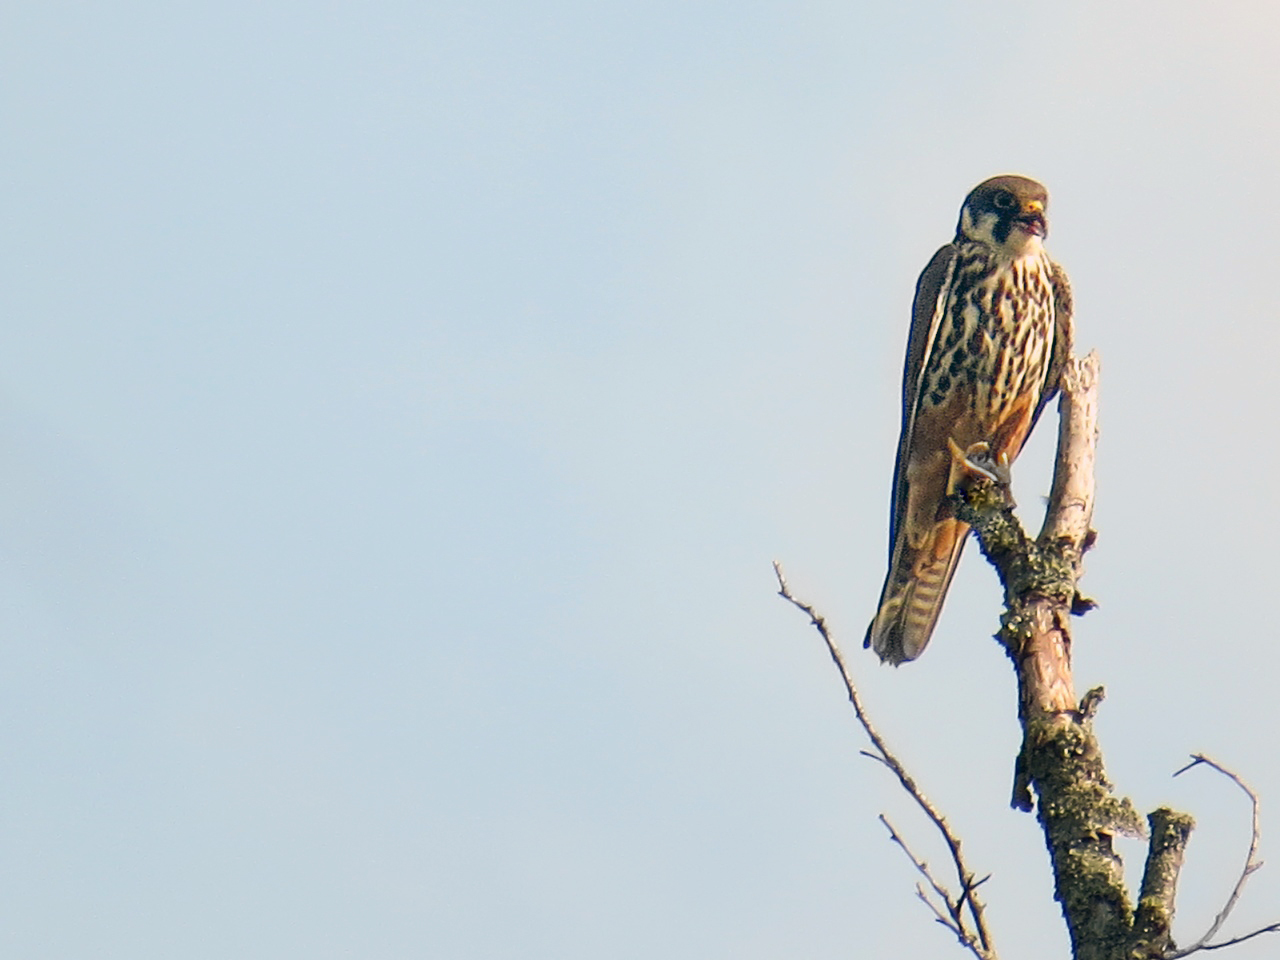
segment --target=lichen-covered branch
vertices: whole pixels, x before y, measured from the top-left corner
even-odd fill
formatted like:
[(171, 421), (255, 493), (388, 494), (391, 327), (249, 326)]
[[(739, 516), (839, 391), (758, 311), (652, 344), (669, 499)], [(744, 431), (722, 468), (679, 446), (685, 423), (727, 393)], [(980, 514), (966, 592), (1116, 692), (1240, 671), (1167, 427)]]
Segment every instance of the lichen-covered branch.
[(1124, 883), (1122, 863), (1111, 842), (1116, 834), (1142, 835), (1144, 826), (1129, 800), (1114, 796), (1090, 719), (1100, 693), (1087, 697), (1088, 703), (1077, 703), (1071, 671), (1071, 613), (1088, 607), (1077, 591), (1083, 554), (1092, 543), (1093, 468), (1097, 434), (1097, 356), (1070, 360), (1064, 371), (1059, 405), (1060, 423), (1057, 460), (1049, 507), (1040, 536), (1033, 541), (1025, 534), (1004, 492), (988, 481), (976, 481), (955, 495), (956, 514), (974, 527), (983, 553), (996, 569), (1004, 589), (1006, 607), (997, 637), (1013, 662), (1018, 680), (1023, 743), (1015, 769), (1013, 805), (1025, 810), (1036, 808), (1053, 864), (1056, 896), (1062, 906), (1076, 960), (1130, 960), (1134, 955), (1134, 907)]
[(1171, 928), (1175, 905), (1176, 887), (1187, 843), (1195, 821), (1188, 815), (1163, 807), (1148, 814), (1150, 837), (1147, 857), (1134, 922), (1134, 954), (1140, 957), (1165, 957), (1173, 947)]

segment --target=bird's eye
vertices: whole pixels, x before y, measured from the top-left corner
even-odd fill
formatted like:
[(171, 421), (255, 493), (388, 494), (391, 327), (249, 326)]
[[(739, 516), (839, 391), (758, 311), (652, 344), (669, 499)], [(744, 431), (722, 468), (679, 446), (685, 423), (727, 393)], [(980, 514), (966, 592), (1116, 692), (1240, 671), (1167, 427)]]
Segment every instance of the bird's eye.
[(997, 209), (1006, 210), (1013, 208), (1016, 202), (1014, 196), (1010, 193), (1002, 191), (996, 194), (993, 200), (994, 205)]

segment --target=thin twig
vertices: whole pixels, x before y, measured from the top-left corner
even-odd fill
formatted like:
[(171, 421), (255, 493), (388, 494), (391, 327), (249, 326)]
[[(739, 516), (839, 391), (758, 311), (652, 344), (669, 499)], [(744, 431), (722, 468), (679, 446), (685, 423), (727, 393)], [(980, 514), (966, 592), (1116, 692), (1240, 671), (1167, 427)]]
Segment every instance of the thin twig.
[(1165, 960), (1175, 960), (1186, 955), (1194, 950), (1215, 950), (1235, 945), (1267, 933), (1280, 932), (1280, 921), (1243, 935), (1215, 944), (1207, 944), (1190, 949), (1169, 954)]
[[(925, 796), (903, 765), (889, 749), (867, 715), (851, 673), (839, 648), (827, 627), (825, 619), (812, 606), (797, 599), (791, 592), (780, 564), (775, 560), (773, 566), (779, 587), (779, 596), (806, 614), (822, 638), (834, 663), (841, 674), (847, 694), (856, 716), (879, 755), (862, 751), (890, 769), (903, 787), (942, 834), (951, 855), (961, 891), (956, 900), (953, 911), (960, 923), (961, 931), (957, 934), (962, 943), (983, 960), (996, 960), (996, 955), (985, 919), (985, 906), (975, 892), (980, 883), (965, 862), (961, 852), (961, 841), (953, 832), (941, 814)], [(977, 936), (964, 934), (963, 910), (967, 905)], [(952, 900), (944, 891), (943, 898), (950, 908)]]
[[(916, 887), (917, 896), (934, 914), (937, 921), (948, 929), (958, 938), (959, 942), (981, 960), (991, 960), (995, 955), (980, 945), (976, 935), (968, 931), (963, 911), (967, 900), (966, 894), (987, 880), (989, 876), (975, 882), (958, 897), (952, 898), (949, 892), (933, 875), (926, 862), (913, 852), (902, 837), (884, 815), (880, 814), (879, 819), (889, 832), (891, 841), (898, 845), (903, 852), (925, 879), (936, 895), (946, 906), (945, 915), (919, 883)], [(863, 750), (864, 755), (871, 756)]]
[(953, 923), (937, 906), (929, 897), (922, 886), (917, 882), (915, 890), (918, 899), (927, 906), (934, 915), (937, 922), (956, 934), (962, 944), (973, 950), (975, 949), (970, 939), (963, 932), (957, 931)]
[[(935, 893), (946, 905), (950, 919), (943, 923), (966, 944), (971, 946), (971, 939), (964, 928), (961, 901), (954, 902), (948, 890), (934, 877), (927, 864), (912, 851), (901, 836), (883, 814), (879, 814), (879, 819), (889, 832), (890, 840), (901, 848), (904, 853), (929, 884)], [(933, 908), (932, 904), (920, 889), (920, 896)]]
[(1225, 922), (1235, 907), (1249, 877), (1264, 864), (1255, 858), (1260, 838), (1260, 803), (1257, 794), (1240, 776), (1203, 754), (1193, 754), (1191, 762), (1173, 774), (1177, 776), (1199, 765), (1209, 766), (1234, 782), (1250, 799), (1252, 806), (1252, 820), (1251, 839), (1245, 865), (1225, 905), (1215, 918), (1208, 931), (1192, 945), (1168, 954), (1165, 960), (1175, 960), (1201, 950), (1212, 950), (1235, 944), (1269, 932), (1280, 932), (1280, 921), (1256, 930), (1246, 935), (1216, 944), (1209, 943)]

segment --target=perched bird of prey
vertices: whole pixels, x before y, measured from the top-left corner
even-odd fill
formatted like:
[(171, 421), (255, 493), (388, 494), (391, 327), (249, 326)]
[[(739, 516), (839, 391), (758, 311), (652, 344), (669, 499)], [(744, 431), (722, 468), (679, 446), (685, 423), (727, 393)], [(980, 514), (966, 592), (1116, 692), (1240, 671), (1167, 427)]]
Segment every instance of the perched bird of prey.
[(1046, 404), (1055, 393), (1072, 341), (1072, 299), (1066, 274), (1045, 252), (1047, 192), (1037, 181), (1009, 174), (990, 179), (973, 188), (962, 205), (955, 240), (937, 251), (917, 282), (903, 381), (903, 414), (893, 482), (889, 569), (865, 644), (894, 665), (919, 657), (930, 639), (970, 527), (953, 517), (946, 499), (966, 473), (977, 472), (1004, 479)]

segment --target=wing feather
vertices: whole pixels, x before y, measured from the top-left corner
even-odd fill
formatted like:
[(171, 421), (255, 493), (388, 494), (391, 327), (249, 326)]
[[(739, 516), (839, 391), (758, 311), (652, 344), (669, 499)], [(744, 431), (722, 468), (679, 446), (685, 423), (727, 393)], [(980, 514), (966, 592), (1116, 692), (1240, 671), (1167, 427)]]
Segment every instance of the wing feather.
[(943, 299), (953, 277), (958, 249), (953, 242), (944, 246), (937, 251), (919, 277), (912, 309), (913, 316), (904, 369), (902, 425), (893, 481), (893, 505), (890, 518), (889, 549), (891, 559), (898, 526), (904, 514), (907, 494), (904, 470), (913, 433), (920, 385), (934, 345), (944, 306)]
[(1073, 297), (1069, 281), (1063, 268), (1055, 262), (1051, 264), (1051, 280), (1054, 304), (1054, 327), (1050, 357), (1044, 387), (1034, 413), (1028, 433), (1033, 429), (1043, 410), (1058, 392), (1062, 371), (1073, 349), (1074, 332), (1073, 313)]

